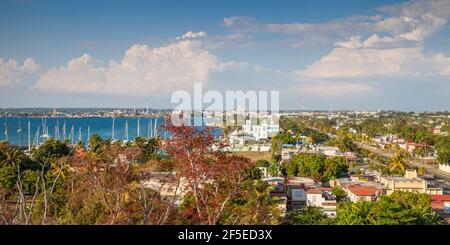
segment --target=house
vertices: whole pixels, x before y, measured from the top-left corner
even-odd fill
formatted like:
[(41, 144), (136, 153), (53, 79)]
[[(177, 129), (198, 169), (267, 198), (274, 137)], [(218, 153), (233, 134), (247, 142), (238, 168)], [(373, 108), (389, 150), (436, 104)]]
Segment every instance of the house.
[(287, 197), (285, 192), (284, 183), (284, 178), (278, 177), (273, 177), (271, 178), (267, 178), (262, 181), (264, 181), (269, 184), (272, 188), (269, 194), (270, 198), (276, 202), (276, 204), (277, 208), (281, 211), (283, 215), (285, 214), (287, 207)]
[(319, 188), (315, 187), (317, 188), (311, 188), (307, 189), (306, 193), (307, 199), (307, 205), (310, 206), (318, 207), (322, 208), (323, 212), (329, 217), (336, 217), (336, 211), (337, 207), (336, 200), (336, 196), (333, 195), (330, 188), (323, 188), (319, 187)]
[(442, 217), (447, 224), (450, 224), (450, 197), (449, 193), (444, 195), (430, 195), (431, 201), (431, 205), (433, 209), (438, 215)]
[(287, 206), (288, 204), (289, 209), (296, 209), (304, 207), (306, 204), (307, 198), (306, 191), (308, 188), (312, 188), (320, 186), (320, 184), (315, 182), (314, 180), (310, 178), (300, 177), (293, 177), (287, 179), (286, 186), (287, 200), (288, 198)]
[(425, 144), (421, 144), (413, 142), (409, 140), (402, 144), (399, 144), (399, 147), (403, 149), (407, 152), (410, 153), (415, 152), (413, 151), (419, 148), (423, 148), (428, 146)]
[(442, 195), (443, 193), (442, 188), (432, 188), (428, 187), (428, 182), (425, 180), (417, 176), (417, 170), (406, 170), (404, 177), (392, 176), (380, 176), (380, 183), (386, 186), (386, 191), (387, 195), (391, 194), (395, 191), (404, 191), (418, 193), (423, 193), (437, 195)]
[(354, 185), (350, 185), (343, 189), (347, 191), (347, 195), (350, 201), (354, 202), (361, 201), (375, 201), (380, 192), (378, 188), (376, 186), (357, 184), (352, 184)]
[(328, 157), (342, 156), (341, 152), (339, 151), (338, 147), (330, 146), (321, 146), (317, 148), (319, 153), (324, 155)]

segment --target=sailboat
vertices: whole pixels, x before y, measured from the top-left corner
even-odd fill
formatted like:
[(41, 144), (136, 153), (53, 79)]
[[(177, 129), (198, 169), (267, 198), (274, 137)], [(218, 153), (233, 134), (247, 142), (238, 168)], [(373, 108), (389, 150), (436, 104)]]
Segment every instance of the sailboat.
[(82, 129), (80, 125), (78, 135), (78, 143), (81, 142), (82, 142)]
[(19, 146), (22, 147), (22, 132), (21, 123), (19, 119), (19, 126), (17, 131), (19, 140)]
[(4, 124), (5, 130), (5, 141), (8, 142), (8, 127), (6, 119)]

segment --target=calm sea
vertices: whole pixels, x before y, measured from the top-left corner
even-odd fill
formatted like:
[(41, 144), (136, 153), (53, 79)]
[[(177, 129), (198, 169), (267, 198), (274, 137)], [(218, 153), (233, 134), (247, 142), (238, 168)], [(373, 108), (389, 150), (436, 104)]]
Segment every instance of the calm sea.
[[(41, 118), (19, 117), (0, 117), (0, 141), (6, 140), (6, 134), (5, 121), (8, 129), (8, 139), (9, 143), (19, 145), (21, 142), (24, 147), (28, 144), (28, 122), (30, 122), (30, 140), (33, 145), (36, 141), (39, 126), (39, 141), (41, 142), (46, 138), (42, 137), (44, 128), (48, 129), (48, 135), (52, 138), (64, 139), (64, 123), (65, 125), (65, 136), (66, 140), (72, 141), (72, 135), (74, 135), (73, 140), (76, 143), (80, 137), (85, 145), (88, 141), (88, 130), (90, 135), (97, 134), (106, 139), (112, 139), (112, 131), (113, 118), (109, 117), (63, 118)], [(145, 137), (153, 137), (157, 135), (161, 137), (168, 137), (169, 135), (161, 127), (164, 123), (164, 118), (139, 118), (139, 134), (138, 131), (138, 118), (115, 117), (114, 122), (114, 139), (126, 140), (126, 124), (128, 124), (128, 139), (131, 140), (138, 136)], [(214, 130), (214, 135), (218, 137), (222, 134), (222, 129), (218, 128)], [(20, 135), (20, 127), (22, 130)], [(73, 134), (71, 133), (73, 127)]]

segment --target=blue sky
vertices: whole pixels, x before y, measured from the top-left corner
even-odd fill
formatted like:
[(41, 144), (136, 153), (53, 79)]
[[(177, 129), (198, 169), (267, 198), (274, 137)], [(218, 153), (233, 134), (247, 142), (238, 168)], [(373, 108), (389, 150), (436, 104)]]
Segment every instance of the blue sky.
[(169, 97), (175, 89), (192, 89), (192, 82), (203, 82), (206, 89), (225, 90), (280, 90), (282, 109), (327, 109), (331, 106), (336, 109), (349, 109), (448, 110), (450, 103), (450, 1), (304, 1), (60, 1), (6, 0), (0, 2), (0, 107), (122, 107), (143, 106), (148, 97), (154, 107), (173, 107)]

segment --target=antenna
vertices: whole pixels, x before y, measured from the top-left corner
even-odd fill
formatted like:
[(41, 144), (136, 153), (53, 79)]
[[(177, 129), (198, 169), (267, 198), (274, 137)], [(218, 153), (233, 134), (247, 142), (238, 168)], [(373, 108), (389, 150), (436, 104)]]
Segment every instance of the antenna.
[(146, 101), (146, 114), (150, 114), (150, 111), (149, 106), (150, 102), (148, 98)]

